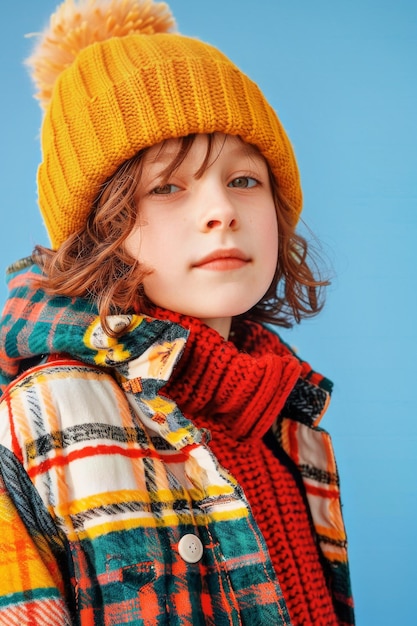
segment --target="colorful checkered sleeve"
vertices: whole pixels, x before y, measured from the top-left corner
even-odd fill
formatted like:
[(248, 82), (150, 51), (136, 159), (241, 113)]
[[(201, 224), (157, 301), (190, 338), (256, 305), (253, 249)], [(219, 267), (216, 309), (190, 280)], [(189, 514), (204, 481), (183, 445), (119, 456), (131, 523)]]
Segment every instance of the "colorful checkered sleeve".
[(57, 530), (43, 503), (17, 459), (6, 447), (0, 445), (0, 624), (45, 624), (56, 626), (68, 625), (72, 623), (66, 602), (66, 595), (70, 590), (63, 574), (67, 568), (66, 557), (66, 541)]

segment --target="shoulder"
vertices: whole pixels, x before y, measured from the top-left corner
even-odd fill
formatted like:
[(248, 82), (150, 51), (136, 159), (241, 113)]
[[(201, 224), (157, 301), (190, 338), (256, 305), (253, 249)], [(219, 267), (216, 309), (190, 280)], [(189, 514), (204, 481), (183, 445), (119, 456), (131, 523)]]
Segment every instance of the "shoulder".
[(29, 368), (23, 372), (11, 383), (6, 388), (1, 400), (13, 398), (32, 391), (32, 395), (37, 390), (48, 389), (53, 388), (62, 392), (70, 389), (73, 393), (77, 388), (77, 396), (83, 389), (83, 382), (87, 383), (91, 393), (89, 383), (117, 385), (109, 370), (88, 364), (70, 357), (59, 357), (52, 359)]
[(69, 358), (60, 358), (55, 361), (45, 363), (31, 368), (22, 374), (6, 388), (0, 403), (0, 415), (6, 413), (6, 420), (1, 420), (4, 424), (8, 421), (8, 429), (26, 433), (60, 431), (77, 423), (92, 423), (114, 421), (120, 421), (120, 415), (124, 410), (128, 411), (128, 402), (125, 394), (109, 370), (91, 365)]

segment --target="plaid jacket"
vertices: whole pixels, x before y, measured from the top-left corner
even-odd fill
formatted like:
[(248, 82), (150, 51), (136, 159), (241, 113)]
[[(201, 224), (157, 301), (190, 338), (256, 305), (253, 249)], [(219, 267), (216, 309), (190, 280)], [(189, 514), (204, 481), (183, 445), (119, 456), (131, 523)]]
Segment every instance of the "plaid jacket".
[[(3, 556), (2, 593), (0, 600), (0, 623), (7, 623), (7, 615), (24, 623), (28, 612), (42, 624), (190, 624), (290, 624), (287, 612), (263, 542), (239, 487), (216, 463), (197, 430), (176, 419), (169, 402), (150, 400), (149, 405), (138, 403), (133, 393), (125, 394), (113, 377), (96, 368), (69, 360), (34, 368), (6, 393), (1, 407), (2, 475), (7, 487), (2, 497), (11, 521), (3, 530), (2, 541), (10, 553)], [(188, 533), (198, 537), (204, 547), (204, 560), (188, 564), (179, 553), (179, 540)]]
[[(158, 390), (167, 381), (187, 339), (187, 332), (177, 325), (141, 317), (114, 317), (114, 325), (129, 325), (129, 334), (122, 343), (103, 335), (96, 313), (81, 309), (81, 303), (60, 298), (44, 309), (41, 323), (36, 309), (43, 306), (39, 292), (32, 294), (31, 307), (19, 310), (27, 296), (27, 277), (19, 273), (12, 278), (12, 298), (3, 321), (4, 358), (1, 367), (5, 383), (15, 375), (16, 356), (61, 352), (63, 337), (82, 348), (82, 361), (59, 357), (33, 367), (6, 387), (0, 405), (0, 624), (104, 624), (179, 625), (290, 624), (288, 613), (263, 539), (255, 523), (244, 495), (233, 477), (218, 464), (207, 445), (206, 434), (183, 416), (175, 403), (159, 395)], [(285, 418), (275, 434), (302, 471), (324, 556), (333, 566), (341, 595), (349, 596), (344, 529), (340, 511), (336, 469), (328, 436), (313, 425)], [(321, 415), (328, 395), (324, 388), (316, 409)], [(20, 324), (17, 335), (11, 334), (10, 316)], [(306, 428), (315, 435), (305, 444)], [(184, 549), (184, 537), (192, 540)], [(72, 324), (76, 312), (78, 326)], [(31, 326), (31, 316), (38, 321)]]

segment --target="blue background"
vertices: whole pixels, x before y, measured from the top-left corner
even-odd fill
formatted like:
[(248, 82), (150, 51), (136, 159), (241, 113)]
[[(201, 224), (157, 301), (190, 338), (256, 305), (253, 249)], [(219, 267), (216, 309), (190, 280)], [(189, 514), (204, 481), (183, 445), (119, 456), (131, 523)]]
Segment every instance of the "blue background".
[[(416, 74), (417, 3), (413, 0), (352, 0), (348, 2), (324, 0), (208, 0), (171, 0), (171, 6), (182, 32), (216, 44), (258, 83), (278, 113), (293, 142), (301, 169), (305, 201), (304, 220), (320, 239), (335, 274), (325, 309), (320, 316), (283, 335), (318, 369), (336, 381), (334, 399), (323, 425), (331, 431), (341, 472), (345, 522), (349, 533), (351, 568), (359, 626), (411, 626), (416, 624), (415, 591), (417, 487), (416, 480), (417, 415), (415, 405), (416, 296), (417, 104)], [(23, 35), (41, 29), (57, 4), (49, 0), (15, 0), (2, 6), (0, 119), (1, 123), (1, 204), (0, 267), (30, 253), (34, 243), (48, 243), (36, 205), (35, 171), (39, 160), (38, 133), (41, 116), (22, 62), (32, 45)], [(0, 299), (5, 299), (6, 287), (1, 282)]]

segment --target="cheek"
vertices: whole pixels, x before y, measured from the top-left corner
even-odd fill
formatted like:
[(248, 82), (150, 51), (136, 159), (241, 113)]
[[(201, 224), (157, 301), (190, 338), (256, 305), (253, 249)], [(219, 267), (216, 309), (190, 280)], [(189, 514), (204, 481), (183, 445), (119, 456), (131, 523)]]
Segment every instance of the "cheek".
[(154, 230), (149, 224), (145, 224), (137, 226), (128, 237), (125, 243), (125, 247), (128, 253), (136, 260), (144, 264), (149, 264), (153, 265), (161, 256), (168, 247), (169, 243), (168, 237), (164, 238), (158, 230)]
[(262, 252), (268, 268), (274, 275), (278, 260), (278, 251), (279, 246), (278, 239), (278, 227), (275, 209), (272, 215), (267, 216), (262, 225), (262, 232), (260, 240), (262, 247)]
[(134, 259), (139, 260), (139, 256), (142, 246), (142, 233), (141, 226), (137, 225), (128, 236), (124, 244), (126, 250)]

